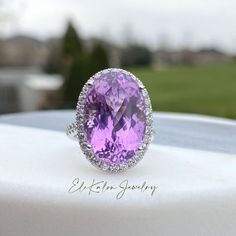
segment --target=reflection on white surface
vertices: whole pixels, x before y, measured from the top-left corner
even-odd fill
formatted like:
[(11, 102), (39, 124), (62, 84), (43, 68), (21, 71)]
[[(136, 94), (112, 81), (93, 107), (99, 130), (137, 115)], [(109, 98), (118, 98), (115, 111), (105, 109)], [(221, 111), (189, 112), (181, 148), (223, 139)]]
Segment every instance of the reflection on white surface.
[[(175, 113), (159, 112), (154, 112), (154, 124), (155, 134), (153, 143), (158, 144), (192, 149), (203, 150), (226, 153), (236, 154), (236, 121), (228, 119), (200, 115)], [(74, 121), (75, 115), (75, 111), (49, 111), (45, 112), (22, 113), (11, 115), (0, 116), (0, 123), (4, 123), (23, 126), (40, 128), (43, 129), (54, 130), (64, 132), (67, 126), (70, 122)]]

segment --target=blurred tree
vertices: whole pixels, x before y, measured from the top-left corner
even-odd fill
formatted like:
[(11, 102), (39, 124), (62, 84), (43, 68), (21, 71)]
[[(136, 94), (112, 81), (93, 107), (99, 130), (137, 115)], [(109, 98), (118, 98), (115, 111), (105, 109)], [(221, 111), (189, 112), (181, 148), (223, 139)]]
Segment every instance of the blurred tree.
[(73, 63), (74, 60), (83, 54), (83, 48), (82, 41), (78, 35), (72, 23), (72, 22), (69, 21), (64, 35), (62, 39), (63, 40), (57, 41), (59, 40), (52, 40), (48, 42), (48, 46), (50, 51), (46, 62), (44, 67), (43, 68), (46, 73), (61, 73), (64, 77), (65, 78), (67, 77), (70, 69), (70, 67)]
[(99, 71), (108, 67), (109, 67), (109, 62), (108, 55), (105, 48), (101, 43), (97, 42), (94, 46), (90, 54), (90, 61), (91, 71), (91, 75)]
[(84, 84), (85, 84), (88, 79), (90, 75), (89, 59), (88, 55), (84, 55), (82, 58), (82, 56), (75, 58), (71, 66), (66, 79), (65, 80), (63, 88), (63, 107), (66, 108), (75, 108), (78, 98), (79, 93), (82, 89)]
[(64, 78), (64, 82), (62, 91), (63, 101), (62, 107), (71, 108), (75, 105), (79, 92), (83, 86), (86, 74), (86, 68), (83, 66), (86, 66), (87, 56), (83, 49), (82, 41), (78, 35), (72, 23), (73, 22), (69, 22), (64, 36), (62, 40), (61, 53), (61, 72)]
[(72, 63), (74, 59), (78, 57), (83, 51), (83, 47), (82, 42), (75, 29), (72, 23), (73, 22), (69, 22), (64, 36), (62, 42), (62, 58), (64, 63), (68, 64)]
[(62, 65), (63, 69), (63, 73), (65, 80), (63, 88), (63, 107), (70, 108), (74, 108), (77, 102), (78, 96), (88, 78), (98, 71), (108, 67), (108, 57), (105, 48), (99, 43), (95, 43), (94, 47), (90, 53), (85, 50), (83, 45), (74, 28), (70, 22), (66, 31), (65, 35), (63, 39), (62, 52), (62, 57), (63, 61)]
[(62, 67), (62, 62), (60, 57), (61, 51), (61, 47), (60, 43), (54, 43), (54, 45), (52, 45), (47, 59), (44, 66), (43, 67), (44, 72), (50, 74), (57, 74), (63, 72), (61, 71)]
[(1, 38), (0, 41), (0, 67), (4, 66), (4, 60), (5, 58), (4, 53), (4, 49), (3, 44)]
[(148, 66), (151, 64), (152, 60), (152, 55), (150, 51), (147, 47), (140, 45), (131, 45), (125, 48), (124, 48), (121, 54), (121, 65), (125, 67), (132, 66)]

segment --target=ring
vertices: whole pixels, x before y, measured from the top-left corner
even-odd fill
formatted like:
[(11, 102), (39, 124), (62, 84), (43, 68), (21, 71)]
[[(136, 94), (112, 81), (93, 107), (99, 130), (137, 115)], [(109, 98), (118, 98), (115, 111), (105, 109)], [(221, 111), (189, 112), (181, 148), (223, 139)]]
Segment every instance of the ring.
[(102, 170), (114, 173), (126, 170), (136, 165), (143, 157), (151, 140), (153, 131), (152, 124), (153, 123), (151, 102), (147, 91), (141, 81), (131, 73), (122, 69), (110, 68), (101, 71), (97, 73), (88, 80), (84, 86), (79, 96), (76, 111), (76, 121), (70, 124), (67, 128), (66, 132), (68, 136), (78, 141), (82, 151), (87, 159), (96, 167)]

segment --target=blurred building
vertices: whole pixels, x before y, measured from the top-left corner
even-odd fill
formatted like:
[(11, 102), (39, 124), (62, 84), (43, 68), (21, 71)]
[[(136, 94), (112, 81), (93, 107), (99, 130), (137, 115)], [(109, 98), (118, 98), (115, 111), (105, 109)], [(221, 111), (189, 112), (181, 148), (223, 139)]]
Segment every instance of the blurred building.
[(229, 55), (212, 48), (206, 48), (196, 51), (187, 49), (181, 50), (157, 50), (154, 54), (154, 58), (153, 62), (154, 66), (159, 66), (175, 64), (184, 64), (188, 65), (195, 64), (193, 65), (206, 64), (219, 64), (226, 63), (232, 61), (232, 56)]
[(17, 36), (6, 39), (4, 39), (0, 40), (0, 67), (19, 67), (40, 66), (44, 64), (49, 52), (49, 47), (48, 42), (44, 42), (37, 40), (37, 39), (25, 36)]
[(58, 106), (59, 98), (59, 91), (62, 85), (63, 81), (60, 75), (48, 75), (43, 73), (39, 70), (35, 68), (6, 68), (4, 69), (0, 69), (0, 114), (5, 113), (17, 112), (22, 111), (30, 111), (42, 109), (50, 109), (54, 108)]

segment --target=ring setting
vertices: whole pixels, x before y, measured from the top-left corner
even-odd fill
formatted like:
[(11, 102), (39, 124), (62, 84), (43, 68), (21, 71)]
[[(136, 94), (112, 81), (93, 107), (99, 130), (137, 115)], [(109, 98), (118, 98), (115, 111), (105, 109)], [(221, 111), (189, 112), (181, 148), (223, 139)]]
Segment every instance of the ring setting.
[(124, 171), (136, 165), (143, 157), (151, 140), (153, 131), (152, 124), (153, 123), (151, 102), (147, 90), (139, 79), (131, 73), (122, 69), (110, 68), (101, 71), (92, 76), (85, 84), (79, 96), (76, 111), (76, 121), (68, 126), (67, 131), (67, 135), (79, 141), (81, 149), (85, 156), (93, 165), (101, 170), (114, 173)]

